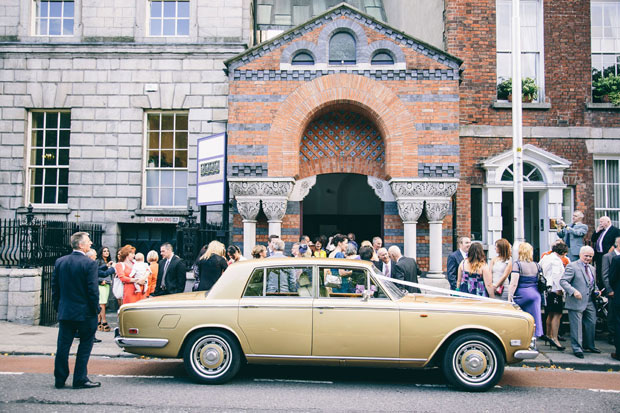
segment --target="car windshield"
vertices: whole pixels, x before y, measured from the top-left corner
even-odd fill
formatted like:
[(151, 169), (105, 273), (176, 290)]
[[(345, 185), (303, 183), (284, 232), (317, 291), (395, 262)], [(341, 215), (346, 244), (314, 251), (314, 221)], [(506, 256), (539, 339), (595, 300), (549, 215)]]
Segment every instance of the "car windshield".
[[(402, 288), (403, 286), (388, 280), (383, 279), (375, 280), (380, 283), (388, 292), (391, 296), (395, 298), (395, 300), (399, 300), (407, 294), (407, 291)], [(373, 270), (375, 275), (383, 276), (382, 272), (380, 271), (373, 265)]]

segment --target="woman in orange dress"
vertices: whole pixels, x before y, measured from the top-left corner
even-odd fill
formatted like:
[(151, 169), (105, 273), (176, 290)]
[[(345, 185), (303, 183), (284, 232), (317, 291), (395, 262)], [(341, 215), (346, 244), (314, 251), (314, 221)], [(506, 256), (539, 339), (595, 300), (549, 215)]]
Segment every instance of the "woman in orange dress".
[(147, 261), (149, 264), (151, 273), (150, 273), (148, 281), (148, 288), (147, 297), (149, 297), (154, 291), (156, 287), (158, 274), (159, 265), (158, 262), (159, 256), (157, 252), (151, 249), (147, 255)]
[(119, 278), (124, 284), (123, 304), (136, 302), (146, 297), (143, 292), (137, 292), (134, 283), (144, 284), (144, 280), (140, 280), (130, 277), (133, 267), (133, 259), (135, 255), (135, 248), (130, 245), (124, 245), (119, 251), (119, 261), (116, 265), (116, 272)]

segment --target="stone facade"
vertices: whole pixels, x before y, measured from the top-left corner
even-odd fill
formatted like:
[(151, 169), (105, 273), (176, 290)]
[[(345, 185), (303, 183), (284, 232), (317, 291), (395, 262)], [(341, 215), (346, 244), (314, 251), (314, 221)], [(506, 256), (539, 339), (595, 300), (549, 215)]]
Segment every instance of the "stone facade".
[[(147, 208), (143, 197), (145, 182), (145, 120), (147, 111), (181, 111), (189, 114), (188, 168), (190, 177), (196, 174), (196, 138), (224, 131), (227, 112), (228, 79), (224, 71), (223, 61), (243, 51), (250, 35), (249, 2), (222, 0), (190, 3), (190, 35), (183, 37), (149, 37), (146, 31), (146, 2), (77, 0), (76, 5), (76, 22), (74, 35), (60, 37), (34, 36), (32, 1), (13, 6), (1, 0), (0, 36), (10, 41), (0, 44), (0, 136), (2, 148), (0, 155), (0, 217), (10, 218), (30, 202), (24, 187), (26, 180), (26, 145), (29, 128), (29, 112), (42, 109), (71, 111), (71, 124), (68, 201), (66, 205), (35, 205), (35, 212), (40, 218), (66, 220), (100, 223), (105, 225), (104, 244), (116, 247), (121, 239), (119, 223), (143, 223), (148, 216), (177, 216), (186, 214), (187, 202), (180, 208)], [(195, 202), (195, 178), (188, 180), (188, 202)]]
[(32, 325), (38, 325), (40, 320), (41, 294), (41, 268), (33, 269), (0, 268), (0, 320)]

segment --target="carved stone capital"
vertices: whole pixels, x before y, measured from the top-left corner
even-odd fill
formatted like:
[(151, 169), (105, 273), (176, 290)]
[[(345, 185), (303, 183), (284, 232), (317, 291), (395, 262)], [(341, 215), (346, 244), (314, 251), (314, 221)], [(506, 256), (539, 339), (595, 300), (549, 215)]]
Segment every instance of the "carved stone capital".
[(368, 176), (367, 181), (368, 185), (374, 190), (375, 194), (381, 201), (386, 202), (394, 202), (395, 200), (394, 196), (387, 181), (372, 176)]
[(262, 207), (265, 214), (269, 222), (281, 222), (286, 212), (287, 204), (287, 198), (282, 198), (280, 199), (262, 199)]
[(450, 209), (450, 199), (446, 200), (438, 200), (426, 201), (426, 207), (425, 209), (426, 215), (429, 221), (442, 221)]
[(311, 189), (316, 183), (316, 176), (312, 176), (299, 180), (297, 180), (294, 185), (290, 195), (288, 199), (291, 201), (302, 201), (309, 193)]
[(424, 200), (414, 200), (398, 199), (397, 203), (399, 214), (403, 222), (404, 223), (408, 223), (417, 222), (422, 213), (424, 205)]
[(291, 178), (236, 178), (229, 178), (230, 194), (235, 197), (242, 196), (251, 196), (255, 197), (272, 196), (277, 196), (288, 197), (293, 188), (294, 180)]
[(237, 205), (237, 209), (244, 220), (255, 220), (260, 210), (260, 199), (256, 198), (251, 198), (237, 197), (236, 200)]
[(419, 177), (414, 179), (392, 179), (390, 182), (390, 186), (396, 199), (403, 198), (417, 198), (440, 197), (450, 197), (456, 192), (458, 180), (453, 180), (445, 179), (440, 181), (427, 179), (423, 180), (419, 180)]

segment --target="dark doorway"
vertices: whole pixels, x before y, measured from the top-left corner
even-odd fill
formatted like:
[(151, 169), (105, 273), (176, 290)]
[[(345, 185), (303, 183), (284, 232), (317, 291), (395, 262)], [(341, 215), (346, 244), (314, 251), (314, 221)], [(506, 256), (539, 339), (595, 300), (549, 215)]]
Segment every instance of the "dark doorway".
[(159, 254), (161, 244), (168, 242), (172, 244), (176, 249), (176, 224), (120, 224), (121, 232), (121, 246), (129, 244), (135, 247), (137, 252), (141, 252), (146, 256), (149, 251), (154, 250)]
[(313, 238), (322, 235), (330, 236), (337, 232), (345, 234), (352, 232), (356, 235), (356, 241), (371, 240), (375, 236), (383, 236), (383, 204), (368, 184), (365, 174), (330, 174), (318, 175), (316, 183), (303, 201), (302, 208), (302, 232)]
[[(534, 260), (539, 261), (541, 252), (540, 247), (539, 192), (524, 192), (524, 222), (525, 240), (533, 246), (534, 250)], [(502, 225), (503, 223), (502, 237), (508, 239), (512, 244), (514, 241), (514, 203), (513, 192), (502, 192)]]

